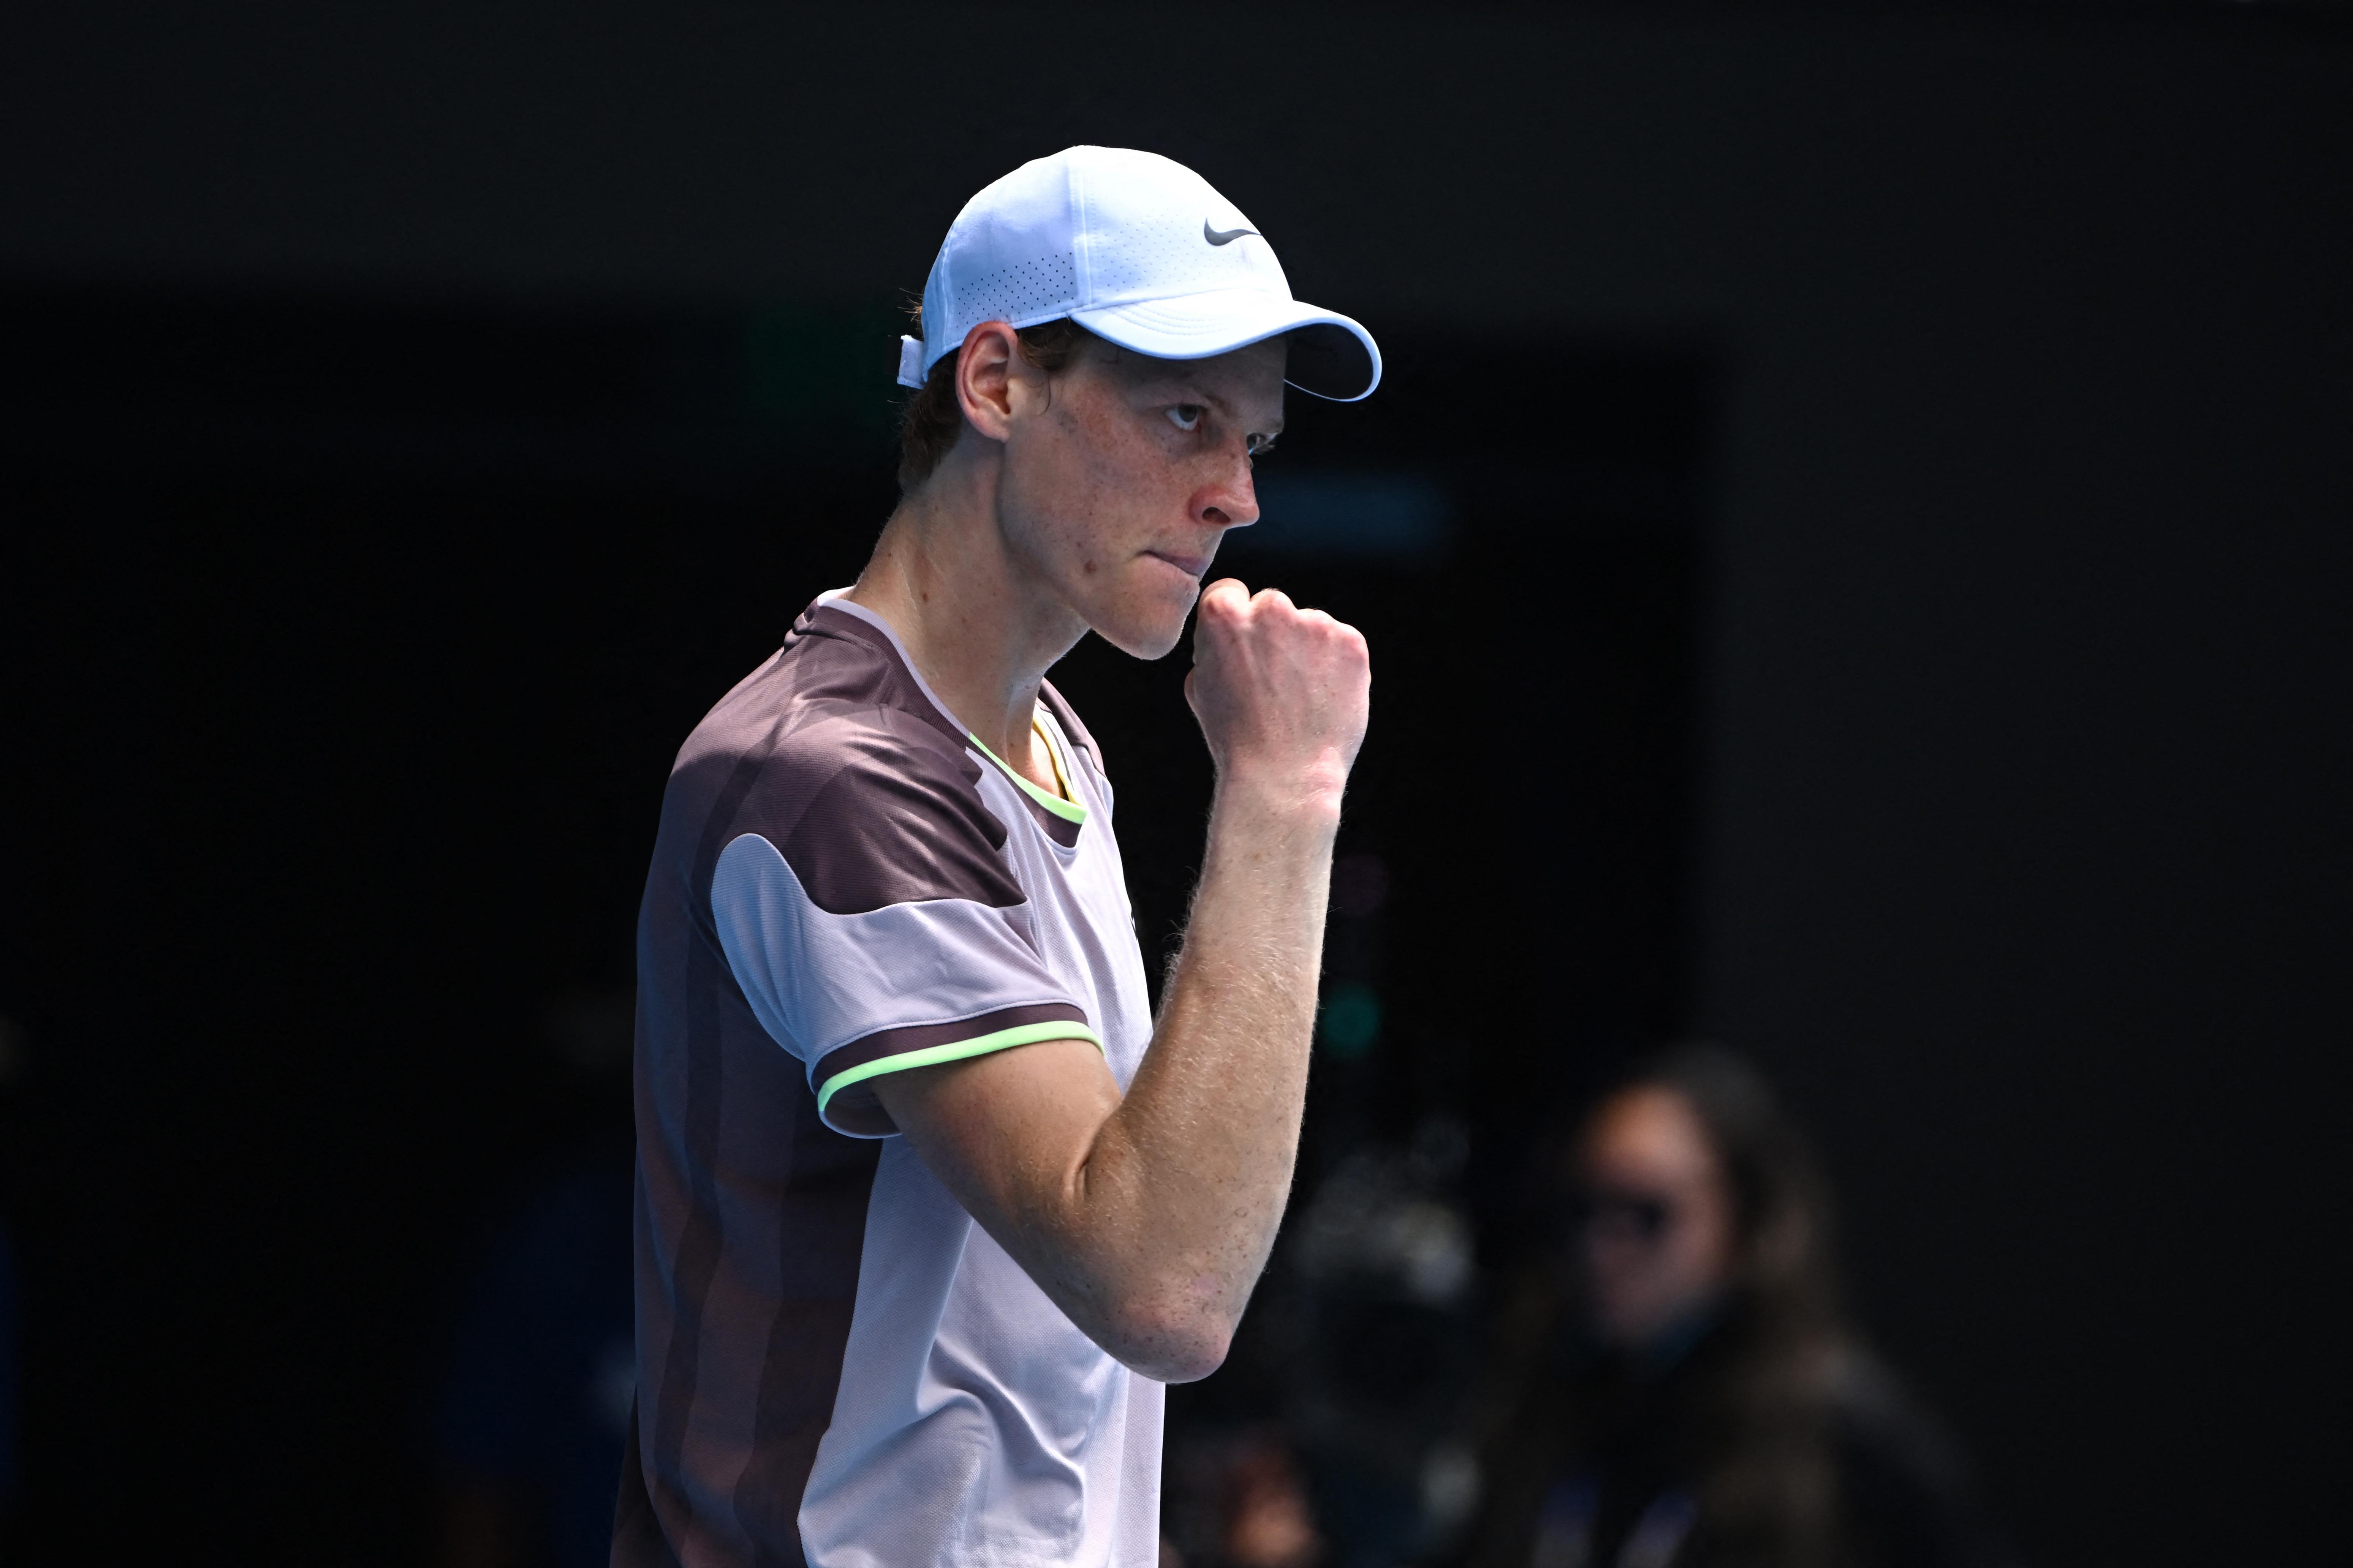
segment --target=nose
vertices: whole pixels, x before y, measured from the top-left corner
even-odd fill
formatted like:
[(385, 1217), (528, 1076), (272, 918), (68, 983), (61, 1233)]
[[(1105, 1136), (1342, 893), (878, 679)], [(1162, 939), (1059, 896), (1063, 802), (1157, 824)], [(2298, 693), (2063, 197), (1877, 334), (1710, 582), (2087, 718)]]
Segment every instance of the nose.
[(1193, 516), (1198, 523), (1222, 530), (1248, 526), (1259, 521), (1260, 514), (1250, 458), (1245, 452), (1236, 463), (1194, 495)]

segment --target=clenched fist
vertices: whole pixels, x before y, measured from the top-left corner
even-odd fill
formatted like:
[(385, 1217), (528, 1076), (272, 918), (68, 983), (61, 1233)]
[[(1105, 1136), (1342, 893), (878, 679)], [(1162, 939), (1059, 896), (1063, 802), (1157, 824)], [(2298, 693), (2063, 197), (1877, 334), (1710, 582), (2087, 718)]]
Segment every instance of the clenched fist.
[(1228, 577), (1208, 586), (1199, 598), (1194, 637), (1194, 668), (1187, 679), (1187, 694), (1218, 769), (1221, 787), (1239, 784), (1335, 808), (1368, 722), (1369, 655), (1363, 635), (1323, 611), (1299, 608), (1282, 592), (1266, 588), (1252, 595), (1240, 581)]

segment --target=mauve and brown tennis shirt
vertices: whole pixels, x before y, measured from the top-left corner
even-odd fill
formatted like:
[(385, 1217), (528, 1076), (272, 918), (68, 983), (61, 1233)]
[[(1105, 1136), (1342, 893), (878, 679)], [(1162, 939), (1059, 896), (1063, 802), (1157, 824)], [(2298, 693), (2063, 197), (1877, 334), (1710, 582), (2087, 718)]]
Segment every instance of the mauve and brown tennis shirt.
[(1111, 821), (1113, 795), (1093, 741), (1050, 686), (1038, 717), (1071, 798), (1046, 794), (1011, 772), (944, 709), (880, 616), (831, 593), (801, 615), (780, 651), (730, 692), (691, 734), (670, 774), (638, 934), (637, 1277), (638, 1401), (617, 1519), (616, 1567), (807, 1564), (826, 1568), (1155, 1564), (1163, 1390), (1088, 1341), (897, 1138), (871, 1089), (882, 1073), (1054, 1038), (1093, 1039), (1124, 1089), (1150, 1039), (1145, 981)]

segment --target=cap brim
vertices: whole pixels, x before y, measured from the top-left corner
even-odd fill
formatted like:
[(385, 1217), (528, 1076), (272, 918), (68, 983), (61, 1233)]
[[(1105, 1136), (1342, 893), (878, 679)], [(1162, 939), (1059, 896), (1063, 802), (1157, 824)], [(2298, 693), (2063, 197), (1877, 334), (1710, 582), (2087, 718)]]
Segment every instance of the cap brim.
[(1303, 391), (1335, 401), (1356, 401), (1369, 395), (1378, 384), (1382, 367), (1378, 349), (1368, 331), (1350, 318), (1257, 289), (1222, 289), (1157, 300), (1124, 303), (1071, 312), (1071, 320), (1107, 341), (1151, 357), (1180, 360), (1213, 357), (1277, 336), (1292, 333), (1286, 381)]

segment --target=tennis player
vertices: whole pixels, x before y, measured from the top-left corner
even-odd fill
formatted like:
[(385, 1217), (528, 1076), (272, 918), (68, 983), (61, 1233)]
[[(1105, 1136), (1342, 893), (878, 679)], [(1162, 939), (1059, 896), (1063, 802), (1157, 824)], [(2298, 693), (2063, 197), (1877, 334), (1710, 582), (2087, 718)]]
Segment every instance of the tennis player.
[[(614, 1563), (902, 1568), (1157, 1563), (1163, 1386), (1217, 1368), (1269, 1252), (1291, 1179), (1307, 1070), (1332, 840), (1369, 700), (1365, 639), (1328, 616), (1229, 579), (1201, 586), (1224, 532), (1257, 520), (1251, 463), (1282, 429), (1285, 382), (1346, 401), (1373, 390), (1378, 351), (1355, 321), (1295, 301), (1265, 238), (1198, 174), (1142, 152), (1079, 147), (1027, 164), (977, 194), (948, 231), (900, 366), (910, 397), (899, 503), (855, 586), (824, 595), (687, 740), (670, 776), (638, 927), (638, 1404), (617, 1519)], [(1044, 673), (1090, 630), (1139, 658), (1167, 655), (1198, 605), (1187, 694), (1218, 772), (1202, 872), (1185, 942), (1154, 1021), (1115, 838), (1107, 760)]]

